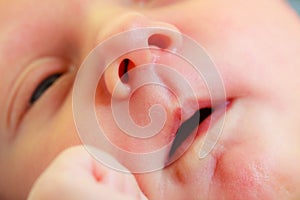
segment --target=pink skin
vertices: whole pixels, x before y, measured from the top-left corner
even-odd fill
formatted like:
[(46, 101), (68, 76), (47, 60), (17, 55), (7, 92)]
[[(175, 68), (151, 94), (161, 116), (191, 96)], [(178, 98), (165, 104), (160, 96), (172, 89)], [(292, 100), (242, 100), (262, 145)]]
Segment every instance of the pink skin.
[[(95, 45), (114, 34), (137, 27), (159, 26), (175, 28), (188, 35), (204, 46), (213, 58), (224, 80), (227, 97), (232, 103), (227, 113), (226, 122), (222, 136), (213, 152), (203, 160), (198, 159), (200, 136), (185, 154), (174, 164), (163, 170), (147, 174), (136, 175), (137, 182), (142, 190), (149, 199), (300, 199), (300, 174), (299, 161), (300, 155), (299, 144), (300, 138), (299, 113), (300, 107), (299, 78), (300, 26), (299, 17), (282, 1), (222, 1), (218, 0), (202, 1), (197, 0), (175, 1), (151, 1), (140, 7), (138, 1), (131, 2), (103, 0), (99, 1), (34, 1), (0, 1), (0, 72), (1, 76), (0, 115), (0, 199), (25, 199), (34, 181), (57, 155), (64, 149), (80, 143), (72, 116), (72, 86), (77, 68)], [(148, 123), (147, 112), (149, 105), (158, 102), (166, 108), (168, 118), (162, 134), (145, 149), (143, 144), (136, 144), (136, 150), (146, 150), (160, 145), (171, 138), (179, 107), (175, 99), (165, 90), (151, 87), (137, 93), (134, 100), (139, 110), (130, 109), (135, 116), (141, 108), (145, 114), (136, 117), (140, 124)], [(105, 110), (98, 114), (99, 118), (103, 117), (108, 133), (118, 136), (118, 130), (111, 118), (111, 112), (105, 103), (110, 97), (109, 87), (101, 86), (97, 98), (97, 107)], [(59, 72), (66, 72), (29, 110), (27, 106), (33, 91), (41, 81), (50, 75)], [(205, 101), (209, 98), (196, 76), (190, 70), (179, 70), (188, 79), (198, 92), (196, 97)], [(114, 80), (114, 74), (108, 74), (108, 80)], [(127, 141), (124, 146), (129, 147), (132, 141)], [(68, 69), (75, 66), (72, 71)]]
[[(86, 151), (83, 146), (78, 146), (76, 147), (68, 148), (60, 154), (42, 174), (37, 180), (27, 199), (32, 200), (44, 199), (42, 200), (61, 199), (70, 199), (74, 200), (89, 199), (104, 199), (119, 200), (140, 199), (141, 194), (134, 177), (132, 174), (123, 174), (109, 168), (107, 168), (92, 158)], [(49, 187), (49, 183), (53, 183), (51, 185), (55, 187)]]

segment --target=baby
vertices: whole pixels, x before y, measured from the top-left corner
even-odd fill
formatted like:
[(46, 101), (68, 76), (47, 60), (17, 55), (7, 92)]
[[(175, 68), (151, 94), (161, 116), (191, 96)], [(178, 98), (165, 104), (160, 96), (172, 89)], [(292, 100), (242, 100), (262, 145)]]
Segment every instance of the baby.
[[(0, 73), (1, 77), (0, 92), (0, 194), (0, 200), (38, 199), (139, 199), (142, 193), (149, 199), (190, 199), (300, 199), (300, 92), (300, 58), (300, 19), (285, 1), (256, 0), (248, 1), (226, 0), (84, 0), (17, 0), (19, 1), (0, 1)], [(175, 138), (179, 129), (199, 110), (207, 108), (206, 117), (200, 124), (194, 140), (182, 154), (162, 169), (130, 175), (118, 172), (95, 161), (82, 146), (82, 142), (75, 124), (72, 106), (74, 83), (79, 68), (92, 49), (114, 35), (129, 30), (154, 27), (171, 30), (188, 36), (204, 47), (213, 61), (222, 78), (226, 96), (226, 113), (210, 106), (210, 95), (199, 75), (176, 59), (170, 59), (164, 50), (141, 51), (116, 60), (108, 69), (99, 81), (95, 97), (96, 116), (112, 142), (128, 152), (145, 153), (158, 149)], [(112, 98), (119, 102), (125, 99), (132, 80), (153, 76), (163, 84), (176, 88), (180, 84), (151, 67), (142, 72), (132, 70), (149, 61), (155, 63), (167, 63), (189, 82), (197, 102), (189, 101), (189, 96), (182, 97), (183, 105), (178, 102), (175, 95), (164, 87), (152, 86), (143, 87), (135, 91), (130, 99), (129, 112), (135, 123), (143, 127), (151, 122), (147, 112), (152, 105), (159, 104), (165, 109), (165, 123), (161, 131), (150, 141), (125, 138), (114, 119), (110, 103)], [(217, 115), (221, 118), (227, 114), (220, 138), (212, 151), (204, 158), (199, 158), (200, 144), (207, 130), (205, 125), (212, 116)], [(168, 32), (154, 32), (154, 36), (145, 39), (149, 45), (164, 49), (180, 42), (178, 38)], [(128, 37), (126, 41), (112, 48), (118, 49), (135, 42), (136, 37)], [(121, 157), (116, 156), (117, 160), (133, 172)], [(124, 84), (119, 90), (113, 90), (118, 83)], [(178, 149), (186, 143), (181, 140)], [(134, 72), (124, 77), (129, 70)]]

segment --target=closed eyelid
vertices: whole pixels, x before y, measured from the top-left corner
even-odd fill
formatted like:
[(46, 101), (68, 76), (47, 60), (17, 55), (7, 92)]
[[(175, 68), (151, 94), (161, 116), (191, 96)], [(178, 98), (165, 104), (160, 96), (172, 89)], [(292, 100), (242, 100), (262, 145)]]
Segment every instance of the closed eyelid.
[[(8, 105), (5, 110), (6, 122), (6, 127), (9, 132), (14, 132), (20, 121), (24, 113), (29, 106), (27, 99), (30, 99), (31, 93), (32, 88), (28, 88), (26, 83), (33, 84), (33, 83), (38, 84), (41, 78), (42, 77), (52, 73), (64, 73), (69, 70), (70, 67), (61, 59), (50, 57), (45, 57), (47, 58), (42, 58), (34, 61), (24, 68), (23, 70), (17, 78), (10, 91), (12, 91), (8, 95)], [(32, 79), (32, 76), (37, 77)]]

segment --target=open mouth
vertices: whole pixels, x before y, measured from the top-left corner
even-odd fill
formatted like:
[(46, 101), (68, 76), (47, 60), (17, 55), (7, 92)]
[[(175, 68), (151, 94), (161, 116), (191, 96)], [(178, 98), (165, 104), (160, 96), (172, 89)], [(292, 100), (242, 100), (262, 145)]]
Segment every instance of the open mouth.
[(182, 151), (178, 152), (178, 150), (188, 139), (189, 138), (193, 139), (195, 137), (190, 137), (195, 134), (201, 125), (205, 120), (209, 118), (214, 111), (214, 109), (209, 107), (207, 107), (198, 110), (194, 113), (192, 117), (191, 117), (183, 123), (181, 125), (178, 129), (177, 131), (168, 155), (169, 159), (173, 158), (175, 154), (180, 153), (181, 155)]

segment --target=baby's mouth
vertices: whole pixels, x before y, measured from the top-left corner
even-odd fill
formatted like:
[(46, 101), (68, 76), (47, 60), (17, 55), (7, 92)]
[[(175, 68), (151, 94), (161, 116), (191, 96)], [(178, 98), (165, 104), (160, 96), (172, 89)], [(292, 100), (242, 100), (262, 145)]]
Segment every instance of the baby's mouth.
[(186, 149), (186, 143), (190, 144), (192, 142), (187, 142), (188, 140), (193, 139), (192, 135), (194, 135), (202, 126), (203, 122), (209, 120), (209, 118), (214, 111), (214, 109), (210, 107), (206, 107), (196, 111), (192, 116), (181, 124), (177, 131), (169, 152), (168, 157), (169, 160), (173, 160), (173, 157), (178, 154), (183, 154), (182, 149)]

